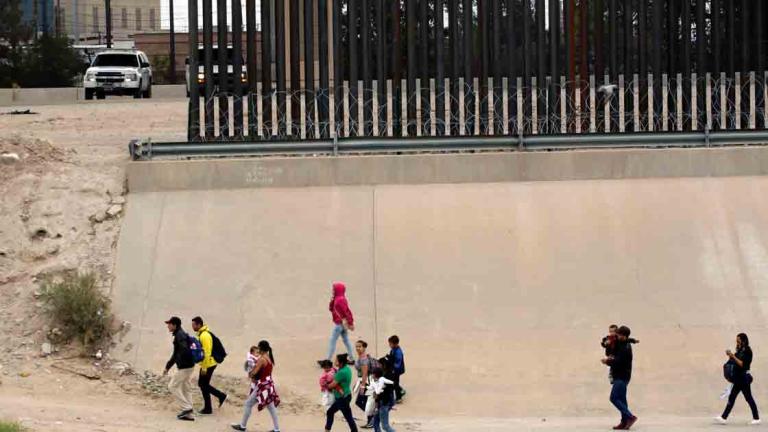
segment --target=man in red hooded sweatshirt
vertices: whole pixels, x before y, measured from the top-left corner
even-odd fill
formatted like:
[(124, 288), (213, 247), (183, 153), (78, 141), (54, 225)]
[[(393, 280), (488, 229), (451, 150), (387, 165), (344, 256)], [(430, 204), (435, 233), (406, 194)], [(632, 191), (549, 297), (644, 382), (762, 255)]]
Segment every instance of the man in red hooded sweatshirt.
[(349, 360), (354, 361), (353, 357), (355, 352), (349, 340), (349, 332), (354, 330), (354, 318), (345, 295), (346, 291), (346, 286), (341, 282), (334, 282), (333, 287), (332, 296), (329, 307), (334, 325), (329, 343), (329, 347), (326, 359), (330, 360), (335, 352), (338, 339), (341, 337), (349, 355)]

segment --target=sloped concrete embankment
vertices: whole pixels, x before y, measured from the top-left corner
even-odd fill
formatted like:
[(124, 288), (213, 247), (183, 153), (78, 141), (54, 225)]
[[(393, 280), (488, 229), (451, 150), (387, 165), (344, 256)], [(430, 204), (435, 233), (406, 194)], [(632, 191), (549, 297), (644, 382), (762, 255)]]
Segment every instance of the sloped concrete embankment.
[[(279, 383), (315, 395), (316, 360), (323, 356), (330, 330), (327, 308), (331, 280), (345, 280), (358, 323), (354, 337), (368, 340), (377, 354), (385, 353), (387, 336), (396, 332), (404, 343), (408, 372), (404, 379), (412, 398), (399, 415), (512, 417), (550, 415), (609, 415), (607, 373), (598, 342), (610, 323), (628, 324), (641, 342), (635, 349), (636, 369), (629, 398), (638, 411), (666, 415), (707, 415), (720, 410), (721, 366), (737, 332), (746, 330), (754, 339), (757, 398), (767, 399), (761, 372), (768, 364), (763, 350), (768, 300), (768, 206), (767, 149), (594, 152), (527, 156), (500, 154), (506, 162), (470, 155), (245, 160), (141, 163), (129, 166), (129, 203), (120, 238), (115, 306), (119, 314), (134, 325), (119, 351), (139, 368), (161, 369), (171, 351), (163, 320), (171, 316), (204, 316), (232, 352), (223, 373), (240, 374), (242, 354), (259, 339), (269, 339), (275, 348)], [(441, 169), (448, 165), (472, 172)]]

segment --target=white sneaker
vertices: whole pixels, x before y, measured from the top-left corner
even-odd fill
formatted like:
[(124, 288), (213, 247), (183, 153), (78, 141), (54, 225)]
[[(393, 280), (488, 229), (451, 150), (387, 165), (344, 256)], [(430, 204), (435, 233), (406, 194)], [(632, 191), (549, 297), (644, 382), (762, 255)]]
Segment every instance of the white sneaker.
[(761, 420), (759, 419), (755, 419), (757, 420), (752, 420), (750, 423), (750, 425), (759, 425), (761, 424)]
[(715, 422), (723, 425), (727, 424), (727, 420), (722, 417), (723, 416), (717, 416), (719, 417), (715, 417), (714, 420)]

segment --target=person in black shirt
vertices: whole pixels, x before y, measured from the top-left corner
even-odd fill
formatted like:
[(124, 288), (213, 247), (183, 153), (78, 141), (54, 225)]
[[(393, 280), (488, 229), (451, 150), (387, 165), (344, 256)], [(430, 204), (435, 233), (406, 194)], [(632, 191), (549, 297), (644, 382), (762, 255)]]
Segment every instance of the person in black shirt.
[(715, 419), (719, 423), (725, 424), (737, 398), (739, 393), (743, 393), (746, 400), (750, 407), (753, 416), (752, 425), (761, 424), (757, 407), (751, 392), (751, 383), (753, 379), (749, 372), (753, 358), (753, 354), (749, 344), (748, 336), (743, 333), (737, 334), (736, 345), (736, 352), (734, 353), (730, 350), (726, 350), (726, 354), (734, 366), (733, 385), (723, 414)]
[[(611, 357), (615, 348), (616, 343), (617, 339), (617, 335), (618, 325), (614, 324), (609, 326), (609, 331), (608, 335), (602, 338), (600, 346), (604, 348), (606, 357)], [(635, 344), (639, 343), (639, 340), (632, 338), (628, 338), (627, 342), (631, 344)], [(609, 381), (612, 385), (613, 381), (613, 378), (609, 369)]]
[(176, 417), (180, 420), (194, 421), (191, 397), (191, 382), (195, 364), (194, 359), (190, 350), (190, 343), (188, 334), (182, 328), (180, 318), (174, 316), (165, 322), (169, 331), (173, 336), (173, 352), (164, 369), (163, 376), (167, 375), (171, 368), (175, 365), (178, 370), (171, 378), (168, 385), (169, 390), (176, 399), (180, 406), (181, 410)]
[(633, 354), (631, 344), (629, 338), (631, 332), (629, 328), (625, 326), (621, 326), (616, 331), (617, 337), (611, 355), (603, 359), (602, 363), (610, 366), (610, 372), (613, 380), (610, 398), (611, 403), (618, 409), (621, 414), (621, 420), (619, 424), (612, 429), (616, 430), (629, 430), (633, 424), (637, 421), (637, 417), (632, 414), (629, 409), (627, 399), (627, 388), (631, 378)]

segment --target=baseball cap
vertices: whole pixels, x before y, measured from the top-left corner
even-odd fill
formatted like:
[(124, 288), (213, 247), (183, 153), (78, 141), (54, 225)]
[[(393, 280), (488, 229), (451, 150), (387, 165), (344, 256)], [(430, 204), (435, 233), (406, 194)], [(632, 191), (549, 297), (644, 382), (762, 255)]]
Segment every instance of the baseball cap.
[(177, 327), (181, 326), (181, 320), (179, 317), (173, 316), (171, 318), (164, 322), (167, 324), (173, 324), (177, 326)]

